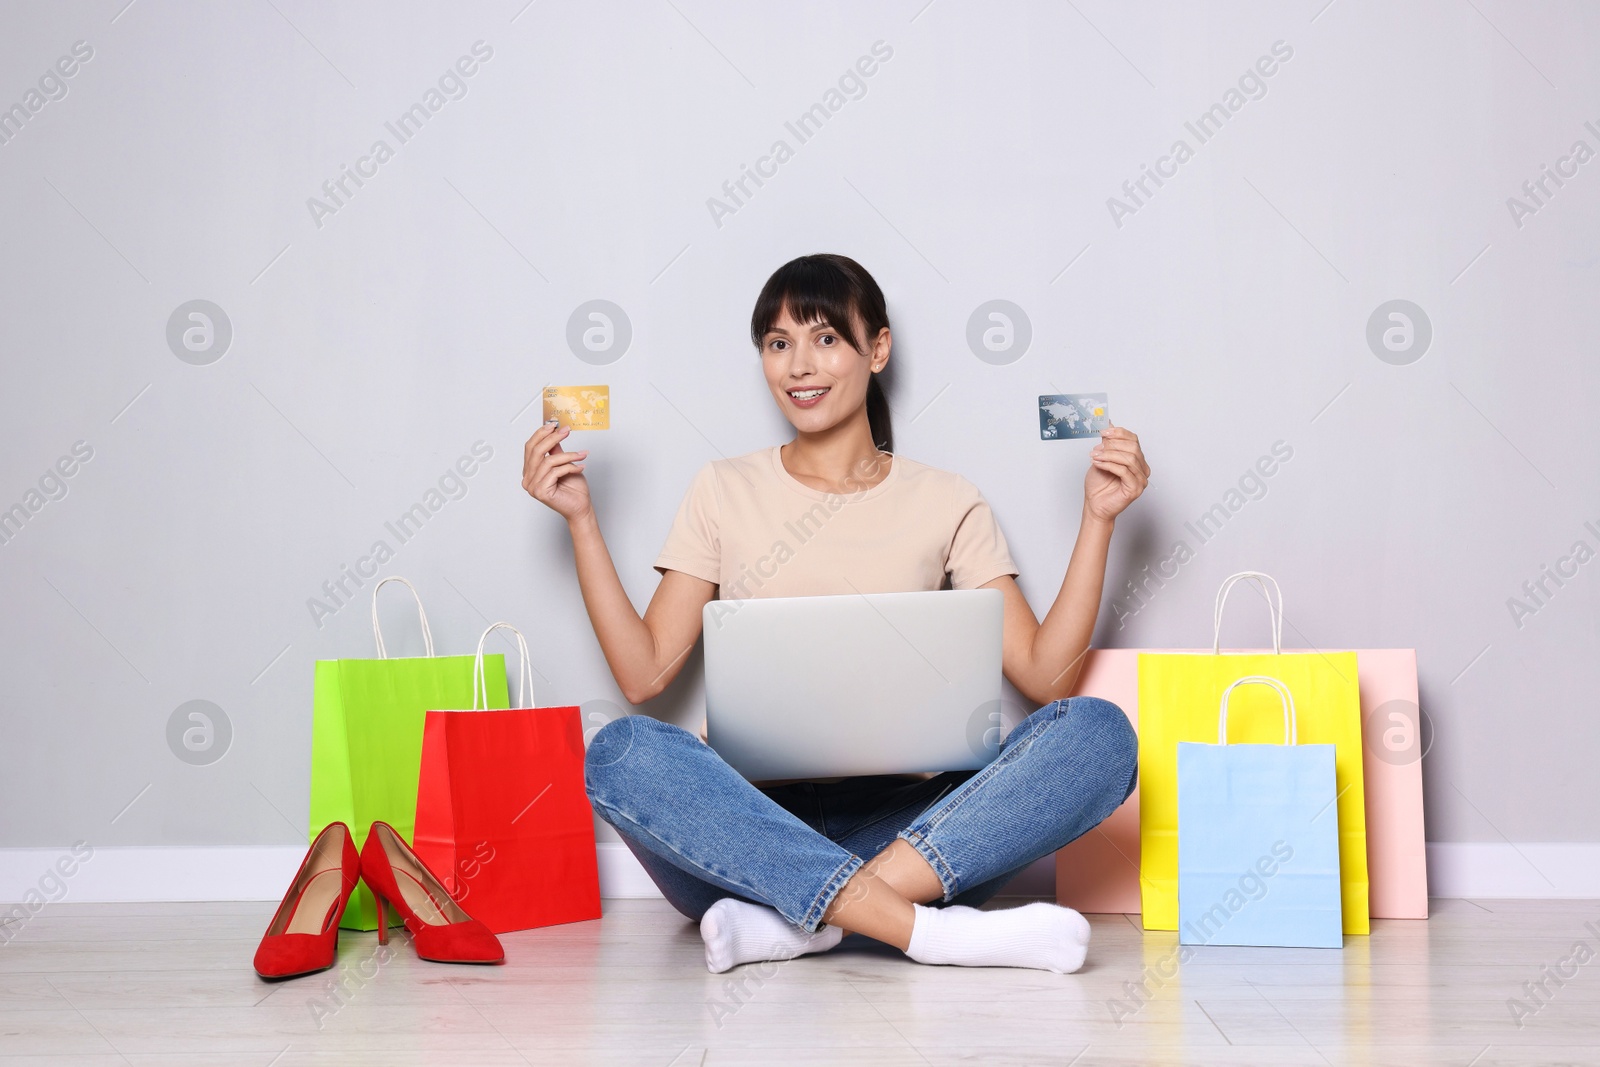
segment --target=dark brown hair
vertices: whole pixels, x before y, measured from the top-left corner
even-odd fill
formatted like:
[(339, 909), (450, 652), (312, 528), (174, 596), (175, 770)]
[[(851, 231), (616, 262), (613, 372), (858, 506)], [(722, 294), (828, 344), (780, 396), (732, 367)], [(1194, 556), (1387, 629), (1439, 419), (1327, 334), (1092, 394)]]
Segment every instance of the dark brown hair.
[[(861, 316), (868, 343), (889, 325), (884, 295), (872, 276), (854, 260), (838, 254), (813, 254), (790, 260), (771, 275), (757, 298), (751, 321), (751, 338), (758, 351), (787, 304), (791, 315), (800, 323), (826, 323), (859, 352), (866, 354), (867, 346), (856, 333), (852, 311)], [(893, 435), (889, 408), (879, 373), (871, 374), (865, 399), (873, 445), (883, 451), (893, 453)]]

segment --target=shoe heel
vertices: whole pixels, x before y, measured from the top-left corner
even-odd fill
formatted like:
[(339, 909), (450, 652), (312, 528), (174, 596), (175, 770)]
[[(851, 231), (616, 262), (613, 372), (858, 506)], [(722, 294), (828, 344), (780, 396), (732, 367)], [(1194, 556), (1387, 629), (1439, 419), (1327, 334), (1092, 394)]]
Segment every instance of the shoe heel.
[(388, 941), (388, 923), (385, 908), (385, 899), (374, 891), (374, 897), (376, 908), (378, 939), (380, 945), (386, 945)]

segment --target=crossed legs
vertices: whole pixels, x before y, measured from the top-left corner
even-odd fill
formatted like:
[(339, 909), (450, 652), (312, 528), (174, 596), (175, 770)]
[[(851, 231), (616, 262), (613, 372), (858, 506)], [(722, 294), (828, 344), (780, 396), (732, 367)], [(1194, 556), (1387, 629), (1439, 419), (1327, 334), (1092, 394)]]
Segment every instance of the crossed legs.
[(1082, 963), (1088, 924), (1071, 910), (1043, 904), (981, 913), (956, 901), (982, 897), (1027, 863), (1060, 847), (1103, 820), (1133, 790), (1136, 742), (1126, 718), (1113, 703), (1080, 696), (1041, 707), (1010, 734), (994, 761), (924, 811), (868, 862), (821, 833), (744, 780), (687, 731), (637, 715), (615, 721), (597, 735), (589, 750), (586, 778), (594, 807), (622, 836), (675, 907), (702, 922), (712, 968), (830, 948), (839, 939), (829, 931), (855, 932), (895, 945), (920, 962), (1030, 966), (1069, 972)]

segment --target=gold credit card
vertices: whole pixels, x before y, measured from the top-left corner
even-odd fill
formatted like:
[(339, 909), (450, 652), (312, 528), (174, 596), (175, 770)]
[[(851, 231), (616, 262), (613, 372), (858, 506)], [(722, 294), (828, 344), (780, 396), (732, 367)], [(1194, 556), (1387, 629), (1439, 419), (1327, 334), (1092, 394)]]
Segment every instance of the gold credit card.
[(603, 430), (609, 428), (609, 387), (605, 385), (587, 386), (552, 386), (545, 388), (543, 395), (543, 419), (547, 422), (554, 419), (563, 427), (573, 430)]

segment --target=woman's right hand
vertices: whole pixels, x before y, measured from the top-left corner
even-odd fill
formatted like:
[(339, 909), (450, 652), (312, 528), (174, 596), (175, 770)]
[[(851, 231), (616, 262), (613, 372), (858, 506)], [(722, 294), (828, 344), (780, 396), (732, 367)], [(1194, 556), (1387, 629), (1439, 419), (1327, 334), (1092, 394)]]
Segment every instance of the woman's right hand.
[(570, 431), (553, 423), (541, 424), (526, 443), (522, 484), (530, 496), (551, 508), (570, 522), (590, 512), (592, 504), (581, 460), (588, 456), (588, 450), (564, 452), (560, 444)]

